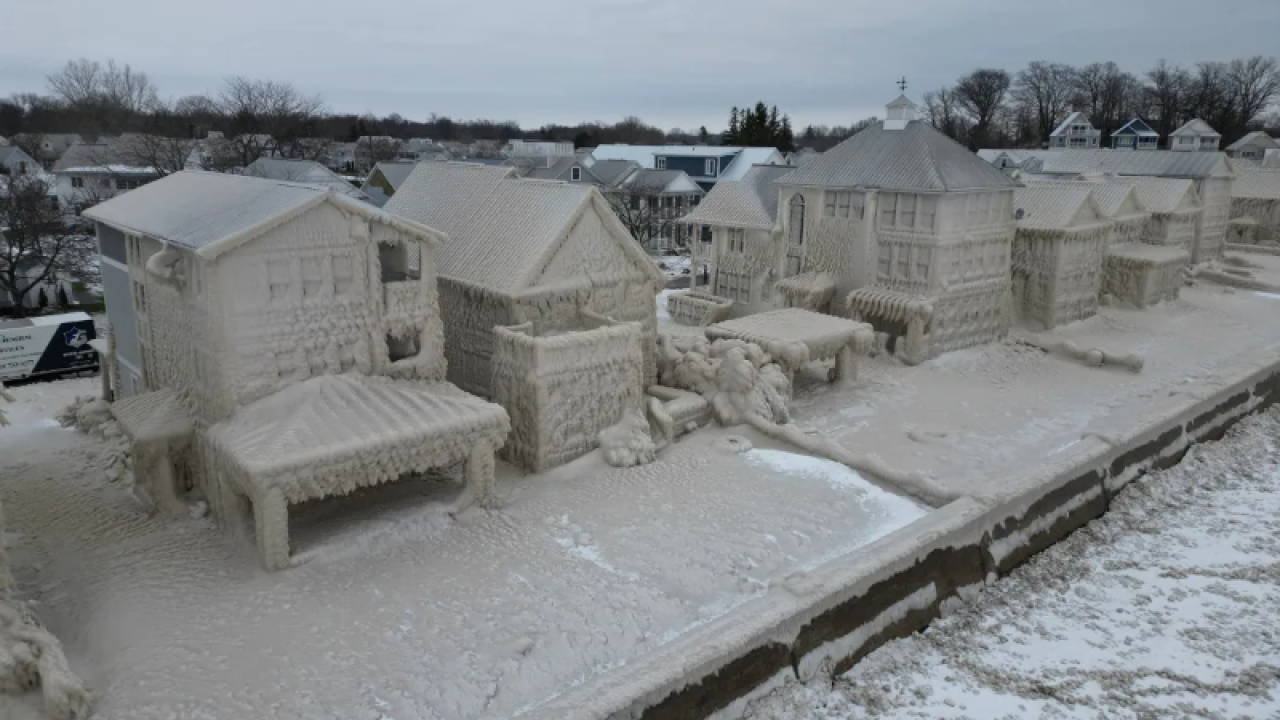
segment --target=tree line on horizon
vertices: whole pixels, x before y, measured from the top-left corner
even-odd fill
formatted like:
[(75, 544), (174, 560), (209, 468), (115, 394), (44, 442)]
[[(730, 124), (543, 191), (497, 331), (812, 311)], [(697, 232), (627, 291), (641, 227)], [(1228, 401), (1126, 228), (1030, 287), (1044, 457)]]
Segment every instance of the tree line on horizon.
[(1138, 117), (1161, 135), (1162, 147), (1171, 132), (1193, 118), (1201, 118), (1223, 136), (1222, 148), (1253, 130), (1280, 127), (1280, 114), (1270, 107), (1280, 94), (1280, 65), (1273, 57), (1255, 56), (1222, 62), (1206, 61), (1186, 67), (1162, 59), (1140, 76), (1122, 69), (1114, 62), (1094, 62), (1081, 67), (1047, 61), (1034, 61), (1015, 73), (1000, 68), (979, 68), (959, 78), (955, 83), (923, 94), (922, 116), (941, 132), (974, 150), (981, 148), (1041, 148), (1047, 145), (1050, 133), (1073, 111), (1083, 112), (1101, 133), (1104, 146), (1111, 133)]

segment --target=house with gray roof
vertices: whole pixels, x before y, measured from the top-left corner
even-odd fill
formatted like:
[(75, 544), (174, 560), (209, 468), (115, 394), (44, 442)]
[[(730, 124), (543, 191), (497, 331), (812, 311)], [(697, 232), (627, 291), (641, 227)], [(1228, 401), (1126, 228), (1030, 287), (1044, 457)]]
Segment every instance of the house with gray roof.
[(1095, 129), (1085, 113), (1077, 111), (1071, 113), (1051, 132), (1048, 144), (1050, 149), (1096, 149), (1100, 148), (1101, 131)]
[(360, 189), (364, 193), (370, 198), (370, 202), (380, 207), (384, 206), (408, 177), (416, 163), (412, 161), (383, 161), (374, 166)]
[(1016, 232), (1010, 262), (1014, 308), (1021, 320), (1037, 329), (1049, 329), (1059, 325), (1093, 316), (1096, 312), (1101, 289), (1104, 254), (1109, 242), (1110, 224), (1088, 183), (1059, 184), (1033, 183), (1015, 190), (1014, 199)]
[(1280, 149), (1280, 144), (1263, 131), (1252, 131), (1226, 148), (1226, 153), (1233, 158), (1260, 160), (1265, 156), (1267, 150), (1275, 150)]
[(906, 347), (924, 349), (907, 360), (914, 363), (941, 352), (989, 342), (1003, 336), (1008, 330), (1009, 255), (1014, 236), (1013, 191), (1018, 182), (916, 117), (916, 105), (902, 96), (889, 105), (886, 120), (857, 133), (804, 166), (778, 178), (780, 231), (787, 261), (762, 258), (752, 264), (779, 262), (780, 280), (796, 273), (826, 274), (835, 287), (835, 297), (865, 321), (896, 338), (906, 334), (908, 327), (920, 328), (926, 337), (906, 341)]
[(0, 145), (0, 173), (15, 177), (30, 175), (44, 175), (44, 169), (37, 161), (17, 146)]
[[(630, 204), (630, 208), (617, 209), (621, 215), (637, 221), (630, 227), (634, 236), (649, 252), (658, 253), (687, 245), (691, 229), (678, 221), (699, 205), (706, 192), (681, 170), (660, 170), (635, 167), (613, 186), (601, 188), (615, 206)], [(594, 171), (601, 163), (626, 163), (635, 165), (629, 161), (599, 161), (590, 168)]]
[(1229, 241), (1233, 243), (1272, 245), (1280, 245), (1280, 170), (1250, 167), (1238, 169), (1232, 192), (1231, 225), (1229, 232)]
[(1068, 178), (1093, 175), (1114, 175), (1124, 177), (1144, 177), (1191, 180), (1203, 211), (1198, 221), (1195, 240), (1190, 249), (1194, 263), (1217, 257), (1225, 239), (1232, 194), (1231, 190), (1235, 172), (1232, 162), (1221, 152), (1194, 152), (1149, 151), (1145, 152), (1083, 151), (1075, 150), (1053, 154), (1023, 165), (1034, 172)]
[(652, 146), (607, 144), (598, 146), (592, 153), (597, 160), (632, 160), (647, 169), (668, 170), (682, 170), (705, 190), (710, 190), (719, 180), (741, 180), (753, 166), (758, 164), (787, 165), (786, 159), (776, 148), (756, 148), (721, 146)]
[(1204, 121), (1198, 118), (1194, 118), (1170, 133), (1168, 150), (1179, 152), (1218, 152), (1222, 136)]
[(1139, 118), (1135, 118), (1113, 132), (1110, 137), (1112, 150), (1138, 150), (1153, 151), (1158, 149), (1160, 136), (1149, 125)]
[(371, 198), (366, 193), (318, 162), (308, 160), (260, 157), (244, 169), (245, 176), (302, 183), (327, 187), (340, 194), (359, 200), (368, 202)]
[(122, 138), (105, 138), (96, 143), (78, 143), (67, 148), (52, 168), (59, 204), (66, 210), (75, 212), (142, 186), (162, 176), (161, 169), (141, 165), (137, 153), (130, 151), (128, 142), (122, 142)]
[(448, 236), (436, 258), (449, 380), (470, 392), (493, 398), (495, 326), (524, 326), (535, 336), (583, 330), (593, 317), (608, 318), (608, 322), (636, 322), (641, 327), (644, 376), (651, 381), (656, 372), (652, 349), (656, 341), (655, 295), (665, 286), (663, 274), (622, 224), (601, 192), (591, 184), (518, 178), (515, 168), (456, 162), (419, 163), (385, 206), (388, 212), (440, 230)]

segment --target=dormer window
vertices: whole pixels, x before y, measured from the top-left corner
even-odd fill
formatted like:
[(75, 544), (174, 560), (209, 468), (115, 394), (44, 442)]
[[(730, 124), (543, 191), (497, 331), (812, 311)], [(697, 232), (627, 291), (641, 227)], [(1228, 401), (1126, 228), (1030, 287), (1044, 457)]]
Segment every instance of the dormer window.
[(704, 175), (708, 177), (715, 177), (717, 173), (717, 161), (713, 158), (705, 160)]
[(571, 170), (571, 180), (576, 181), (581, 179), (581, 167), (573, 167)]

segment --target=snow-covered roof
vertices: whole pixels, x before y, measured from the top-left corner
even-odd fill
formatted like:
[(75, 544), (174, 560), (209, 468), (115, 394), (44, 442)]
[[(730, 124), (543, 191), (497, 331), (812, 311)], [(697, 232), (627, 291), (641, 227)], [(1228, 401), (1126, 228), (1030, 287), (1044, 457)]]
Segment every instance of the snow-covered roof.
[(1014, 189), (1014, 207), (1017, 228), (1065, 230), (1097, 222), (1102, 213), (1092, 195), (1092, 190), (1086, 183), (1062, 184), (1035, 183)]
[(1222, 152), (1199, 152), (1195, 153), (1164, 151), (1128, 152), (1109, 150), (1068, 149), (1043, 155), (1041, 172), (1047, 174), (1107, 173), (1121, 175), (1185, 178), (1231, 177), (1231, 167)]
[(1117, 182), (1096, 182), (1056, 179), (1044, 176), (1024, 175), (1022, 179), (1028, 186), (1037, 185), (1064, 187), (1070, 188), (1084, 186), (1092, 190), (1095, 199), (1104, 216), (1114, 220), (1118, 220), (1143, 214), (1147, 212), (1132, 184)]
[(589, 184), (518, 179), (513, 168), (454, 162), (420, 163), (385, 206), (387, 211), (444, 231), (451, 240), (436, 254), (438, 276), (503, 293), (515, 293), (530, 286), (587, 207), (593, 205), (626, 252), (657, 279), (662, 277), (655, 265), (625, 229), (597, 189)]
[(703, 193), (702, 188), (683, 171), (675, 170), (640, 169), (626, 179), (624, 186), (630, 186), (637, 183), (655, 188), (660, 188), (657, 192), (666, 193)]
[(1232, 186), (1232, 198), (1238, 198), (1265, 199), (1272, 200), (1280, 199), (1280, 170), (1253, 168), (1242, 168), (1236, 170), (1236, 177)]
[(1254, 131), (1247, 134), (1239, 140), (1229, 145), (1226, 149), (1230, 151), (1236, 151), (1250, 145), (1256, 145), (1263, 148), (1280, 148), (1280, 144), (1266, 133), (1262, 131)]
[(1070, 127), (1074, 124), (1083, 123), (1088, 125), (1093, 129), (1091, 124), (1086, 116), (1082, 112), (1076, 111), (1069, 114), (1065, 120), (1050, 133), (1051, 137), (1059, 136), (1066, 134)]
[(1200, 118), (1194, 118), (1170, 133), (1170, 137), (1189, 135), (1200, 137), (1220, 137), (1220, 133), (1216, 131)]
[(1150, 128), (1144, 121), (1139, 118), (1135, 118), (1113, 132), (1112, 135), (1130, 134), (1145, 137), (1154, 137), (1158, 138), (1159, 134)]
[(923, 121), (915, 120), (906, 123), (901, 130), (884, 130), (883, 121), (861, 131), (816, 158), (804, 167), (796, 169), (778, 180), (780, 184), (838, 188), (862, 187), (896, 190), (950, 191), (1007, 188), (1017, 185), (1007, 175)]
[(446, 383), (423, 384), (348, 373), (317, 376), (289, 386), (238, 410), (231, 418), (212, 427), (208, 433), (216, 448), (230, 456), (246, 475), (269, 478), (313, 471), (320, 472), (354, 458), (369, 459), (397, 451), (407, 443), (464, 442), (486, 439), (491, 443), (506, 436), (510, 420), (500, 406), (482, 400)]
[(190, 412), (186, 409), (176, 391), (170, 388), (163, 389), (120, 399), (110, 405), (110, 411), (128, 435), (135, 441), (151, 441), (183, 438), (190, 435), (194, 429)]
[(1143, 207), (1153, 213), (1171, 213), (1179, 210), (1190, 209), (1196, 207), (1194, 181), (1188, 179), (1123, 176), (1123, 177), (1107, 176), (1085, 180), (1095, 182), (1121, 184), (1132, 187)]
[(54, 173), (76, 173), (85, 174), (94, 173), (159, 175), (155, 168), (138, 166), (120, 144), (119, 137), (110, 141), (91, 144), (79, 143), (72, 145), (63, 153), (53, 168)]
[(1019, 165), (1029, 159), (1045, 157), (1050, 154), (1061, 152), (1061, 150), (996, 149), (995, 149), (981, 149), (977, 151), (978, 157), (989, 163), (993, 164), (1002, 156)]
[(758, 165), (752, 168), (742, 180), (720, 182), (713, 188), (694, 210), (682, 219), (684, 223), (751, 229), (772, 229), (776, 223), (779, 190), (774, 181), (792, 171), (791, 167)]
[(244, 169), (243, 175), (269, 179), (297, 182), (328, 187), (339, 193), (360, 200), (368, 200), (369, 196), (320, 163), (307, 160), (260, 157)]
[(334, 191), (329, 187), (202, 171), (182, 171), (148, 184), (136, 190), (117, 196), (83, 212), (83, 216), (130, 233), (152, 237), (167, 243), (192, 250), (205, 259), (212, 259), (253, 239), (323, 202), (333, 202), (345, 212), (386, 224), (426, 241), (438, 242), (444, 239), (441, 233), (416, 222), (407, 221)]

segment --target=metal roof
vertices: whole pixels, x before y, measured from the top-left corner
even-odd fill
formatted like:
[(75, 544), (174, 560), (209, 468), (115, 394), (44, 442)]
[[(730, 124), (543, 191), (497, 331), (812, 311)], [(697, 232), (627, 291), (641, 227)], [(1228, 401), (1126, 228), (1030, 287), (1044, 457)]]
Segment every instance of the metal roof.
[(799, 168), (779, 179), (780, 184), (840, 188), (866, 187), (894, 190), (953, 191), (1012, 188), (1018, 184), (1004, 173), (924, 122), (918, 120), (909, 122), (902, 130), (886, 130), (881, 122), (863, 130)]
[(442, 239), (439, 232), (412, 222), (406, 222), (367, 204), (337, 193), (328, 187), (228, 174), (184, 170), (115, 197), (84, 211), (83, 216), (130, 233), (152, 237), (173, 245), (193, 250), (206, 259), (211, 259), (260, 235), (322, 202), (334, 202), (347, 212), (390, 225), (424, 240), (437, 242)]
[(714, 187), (694, 210), (682, 220), (686, 223), (741, 228), (771, 230), (776, 223), (779, 189), (775, 183), (777, 179), (792, 171), (791, 167), (781, 166), (757, 165), (752, 168), (742, 180), (720, 182)]
[(1236, 176), (1232, 188), (1232, 198), (1267, 199), (1271, 200), (1280, 199), (1280, 170), (1256, 168), (1237, 169)]
[(1231, 177), (1231, 167), (1222, 152), (1178, 152), (1157, 150), (1137, 152), (1106, 150), (1065, 149), (1058, 152), (1043, 155), (1040, 173), (1049, 174), (1109, 173), (1119, 175), (1145, 176), (1175, 178), (1188, 178)]

